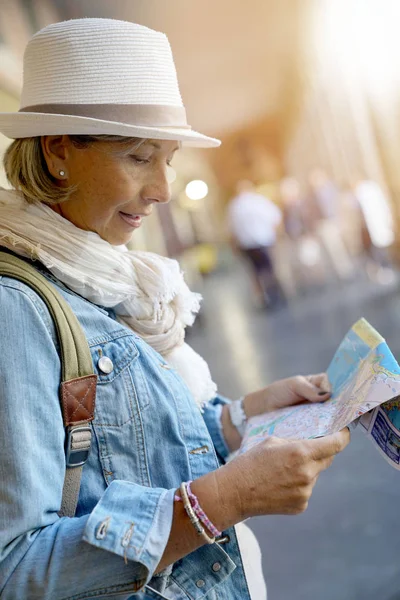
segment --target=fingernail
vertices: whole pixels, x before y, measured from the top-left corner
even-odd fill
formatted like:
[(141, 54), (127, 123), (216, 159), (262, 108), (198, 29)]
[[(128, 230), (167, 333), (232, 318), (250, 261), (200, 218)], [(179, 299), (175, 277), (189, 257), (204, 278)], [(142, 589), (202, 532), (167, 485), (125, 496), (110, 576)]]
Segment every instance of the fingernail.
[(324, 391), (320, 391), (318, 394), (319, 396), (323, 396), (329, 393), (329, 392)]

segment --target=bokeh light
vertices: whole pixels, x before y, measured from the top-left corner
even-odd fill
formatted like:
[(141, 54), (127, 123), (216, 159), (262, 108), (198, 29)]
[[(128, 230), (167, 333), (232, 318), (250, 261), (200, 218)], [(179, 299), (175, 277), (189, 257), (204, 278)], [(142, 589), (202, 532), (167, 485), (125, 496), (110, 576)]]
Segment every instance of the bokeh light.
[(185, 191), (189, 199), (194, 200), (199, 200), (203, 199), (207, 196), (208, 192), (208, 185), (204, 181), (200, 180), (191, 180), (187, 185)]

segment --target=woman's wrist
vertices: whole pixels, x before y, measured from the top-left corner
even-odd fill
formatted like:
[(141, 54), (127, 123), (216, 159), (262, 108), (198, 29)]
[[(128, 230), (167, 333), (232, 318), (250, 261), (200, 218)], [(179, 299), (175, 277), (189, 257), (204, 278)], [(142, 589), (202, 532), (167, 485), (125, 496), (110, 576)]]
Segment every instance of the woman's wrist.
[(247, 419), (268, 412), (272, 409), (271, 403), (269, 399), (270, 394), (269, 391), (270, 385), (260, 390), (248, 394), (244, 396), (243, 403), (243, 408), (246, 415)]
[[(191, 490), (196, 496), (203, 510), (211, 521), (222, 533), (242, 520), (239, 501), (237, 476), (236, 469), (226, 469), (230, 464), (206, 474), (191, 483)], [(173, 563), (192, 552), (206, 543), (204, 538), (198, 534), (189, 517), (182, 502), (174, 500), (172, 525), (169, 539), (163, 555), (157, 568), (156, 573), (160, 572)], [(175, 492), (177, 496), (181, 494), (180, 487)]]
[(242, 437), (237, 429), (232, 422), (228, 404), (226, 404), (222, 407), (221, 418), (222, 434), (230, 452), (233, 452), (239, 449), (241, 443)]
[(192, 491), (198, 498), (201, 505), (205, 512), (213, 523), (219, 530), (223, 531), (236, 524), (242, 520), (242, 510), (240, 498), (238, 491), (238, 480), (236, 469), (231, 467), (231, 463), (230, 463), (192, 482), (191, 487)]
[[(242, 402), (242, 408), (246, 419), (265, 413), (273, 409), (273, 395), (269, 385), (263, 389), (255, 392), (250, 393), (244, 396)], [(226, 443), (231, 453), (240, 447), (242, 436), (237, 427), (233, 424), (228, 404), (225, 404), (222, 409), (221, 420), (222, 432)]]
[[(225, 404), (222, 409), (221, 418), (222, 433), (230, 452), (238, 450), (241, 444), (242, 436), (241, 430), (244, 427), (237, 427), (232, 420), (232, 412), (229, 404)], [(259, 392), (255, 392), (244, 396), (241, 400), (241, 411), (243, 415), (243, 419), (248, 419), (258, 414), (265, 412), (265, 399), (263, 404), (261, 401)]]

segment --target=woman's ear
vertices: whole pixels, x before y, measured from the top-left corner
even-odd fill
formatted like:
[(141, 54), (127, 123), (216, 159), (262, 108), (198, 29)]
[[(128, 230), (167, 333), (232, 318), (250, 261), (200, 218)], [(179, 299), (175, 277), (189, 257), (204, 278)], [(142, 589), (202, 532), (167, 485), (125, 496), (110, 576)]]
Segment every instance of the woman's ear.
[(70, 152), (71, 141), (68, 135), (49, 135), (41, 137), (41, 145), (44, 158), (49, 172), (56, 180), (65, 181), (68, 177), (67, 165)]

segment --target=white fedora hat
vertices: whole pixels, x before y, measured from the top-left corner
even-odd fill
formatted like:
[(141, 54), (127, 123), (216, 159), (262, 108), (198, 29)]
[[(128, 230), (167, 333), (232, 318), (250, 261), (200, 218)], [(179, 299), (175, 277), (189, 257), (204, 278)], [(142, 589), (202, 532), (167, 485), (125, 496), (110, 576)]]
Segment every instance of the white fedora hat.
[(179, 90), (175, 67), (170, 46), (166, 35), (134, 23), (110, 19), (86, 18), (66, 21), (49, 25), (35, 34), (26, 47), (24, 58), (24, 78), (20, 110), (16, 113), (0, 113), (0, 132), (10, 138), (24, 138), (34, 136), (57, 134), (107, 134), (133, 137), (180, 141), (186, 145), (202, 147), (217, 147), (220, 141), (192, 130), (187, 123), (185, 110)]

